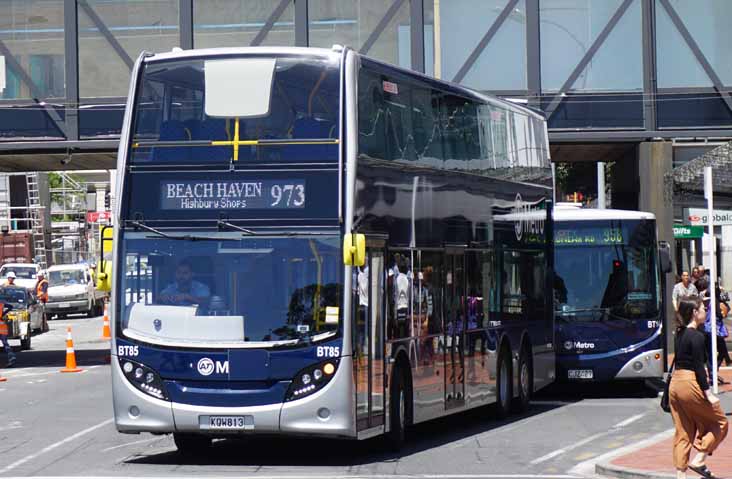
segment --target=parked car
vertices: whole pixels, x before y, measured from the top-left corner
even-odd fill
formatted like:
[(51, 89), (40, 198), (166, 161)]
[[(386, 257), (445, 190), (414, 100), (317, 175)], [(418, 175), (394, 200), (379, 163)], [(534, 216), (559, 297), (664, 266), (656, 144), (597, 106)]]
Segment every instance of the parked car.
[(48, 268), (46, 277), (49, 283), (48, 294), (48, 301), (46, 305), (46, 311), (49, 317), (57, 314), (61, 319), (72, 313), (86, 313), (89, 317), (102, 314), (104, 305), (103, 300), (103, 293), (96, 290), (92, 277), (87, 266), (82, 264), (70, 264), (68, 265), (56, 265)]
[(0, 269), (0, 278), (3, 284), (6, 282), (8, 273), (12, 271), (16, 274), (15, 284), (22, 287), (32, 290), (35, 288), (38, 273), (41, 269), (40, 265), (32, 263), (4, 263)]
[(28, 350), (31, 346), (31, 334), (33, 330), (43, 330), (44, 328), (42, 309), (38, 302), (28, 289), (17, 286), (2, 286), (0, 289), (0, 301), (4, 306), (4, 313), (9, 331), (8, 339), (20, 339), (22, 350)]

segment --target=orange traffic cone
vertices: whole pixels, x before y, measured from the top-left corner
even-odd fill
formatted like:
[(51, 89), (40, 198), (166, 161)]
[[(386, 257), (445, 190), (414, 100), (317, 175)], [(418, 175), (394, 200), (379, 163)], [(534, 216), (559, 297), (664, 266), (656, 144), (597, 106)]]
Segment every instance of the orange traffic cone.
[(103, 328), (102, 339), (105, 340), (111, 339), (110, 323), (108, 313), (108, 305), (105, 301), (104, 311), (103, 322)]
[(71, 326), (67, 327), (66, 352), (66, 367), (60, 370), (60, 372), (65, 373), (81, 372), (83, 369), (78, 368), (76, 363), (75, 352), (73, 346), (73, 340), (71, 334)]

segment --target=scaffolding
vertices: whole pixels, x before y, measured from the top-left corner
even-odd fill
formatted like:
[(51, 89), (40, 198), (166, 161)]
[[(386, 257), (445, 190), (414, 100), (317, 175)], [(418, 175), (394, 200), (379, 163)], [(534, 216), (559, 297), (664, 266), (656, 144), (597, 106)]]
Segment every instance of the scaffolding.
[(77, 181), (66, 172), (58, 172), (61, 181), (60, 185), (49, 189), (51, 206), (51, 255), (53, 264), (63, 264), (76, 263), (87, 259), (88, 254), (86, 250), (86, 185)]

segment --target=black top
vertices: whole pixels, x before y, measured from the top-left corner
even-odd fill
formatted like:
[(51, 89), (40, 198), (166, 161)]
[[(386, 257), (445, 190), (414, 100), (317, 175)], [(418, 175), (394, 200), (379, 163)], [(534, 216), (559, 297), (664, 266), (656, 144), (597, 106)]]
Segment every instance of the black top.
[(706, 370), (707, 356), (704, 333), (698, 331), (694, 328), (686, 328), (678, 334), (675, 359), (675, 369), (695, 371), (697, 381), (702, 391), (709, 389)]

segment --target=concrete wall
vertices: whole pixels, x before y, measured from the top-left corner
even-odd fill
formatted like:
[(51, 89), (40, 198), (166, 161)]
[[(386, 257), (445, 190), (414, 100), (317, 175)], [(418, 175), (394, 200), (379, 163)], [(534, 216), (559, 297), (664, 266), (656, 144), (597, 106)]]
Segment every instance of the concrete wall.
[[(673, 164), (673, 151), (671, 142), (641, 142), (638, 147), (639, 191), (638, 209), (656, 214), (658, 241), (667, 241), (672, 247), (671, 256), (675, 258), (675, 243), (673, 235), (673, 216), (672, 189), (665, 187), (665, 176), (671, 172)], [(666, 305), (666, 331), (670, 332), (675, 329), (674, 312), (671, 300), (671, 294), (674, 283), (674, 272), (666, 275), (666, 287), (664, 294)], [(673, 334), (667, 334), (667, 346), (669, 351), (673, 351)]]

